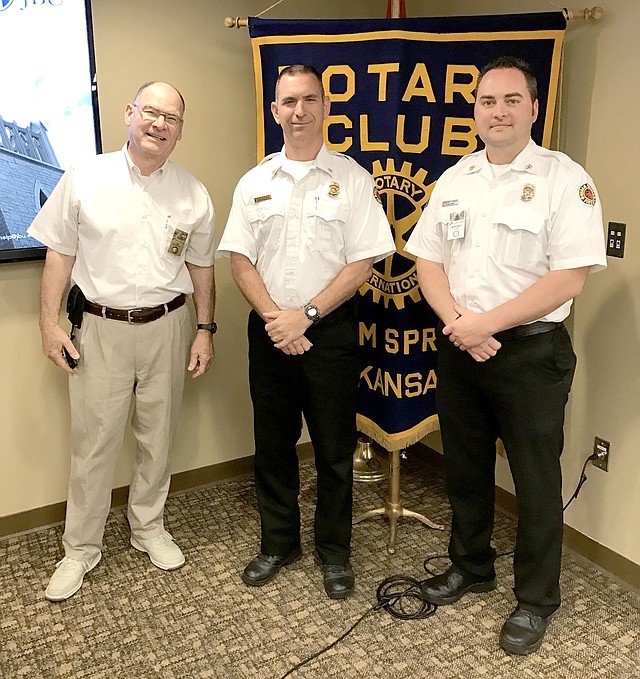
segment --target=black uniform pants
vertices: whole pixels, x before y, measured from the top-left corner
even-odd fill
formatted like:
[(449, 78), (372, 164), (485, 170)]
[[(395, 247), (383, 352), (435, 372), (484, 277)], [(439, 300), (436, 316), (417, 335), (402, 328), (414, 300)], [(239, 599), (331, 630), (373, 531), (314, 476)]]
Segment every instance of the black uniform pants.
[(264, 328), (264, 322), (254, 310), (250, 313), (248, 326), (250, 388), (254, 411), (255, 458), (254, 463), (257, 495), (261, 518), (261, 552), (272, 555), (285, 555), (300, 545), (299, 472), (296, 444), (302, 431), (302, 413), (305, 418), (314, 450), (317, 475), (317, 501), (315, 515), (315, 546), (323, 563), (346, 564), (350, 554), (352, 510), (353, 456), (357, 440), (356, 419), (357, 392), (360, 370), (357, 330), (352, 305), (348, 302), (308, 330), (306, 335), (314, 346), (302, 355), (290, 356), (275, 348)]
[(438, 378), (437, 401), (444, 449), (448, 494), (453, 513), (449, 552), (452, 563), (467, 573), (489, 578), (494, 575), (495, 551), (491, 545), (494, 520), (496, 438), (502, 439), (515, 486), (519, 515), (514, 559), (515, 593), (518, 602), (539, 615), (549, 615), (561, 604), (559, 583), (563, 528), (562, 485), (560, 459), (563, 447), (564, 411), (573, 378), (576, 361), (567, 330), (561, 325), (554, 330), (542, 334), (505, 341), (496, 356), (481, 364), (453, 345), (439, 330), (438, 337)]

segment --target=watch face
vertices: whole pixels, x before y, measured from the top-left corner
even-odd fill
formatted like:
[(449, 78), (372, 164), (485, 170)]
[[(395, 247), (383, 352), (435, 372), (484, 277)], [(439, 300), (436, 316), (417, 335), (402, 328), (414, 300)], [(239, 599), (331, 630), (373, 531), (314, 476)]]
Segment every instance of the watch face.
[(316, 306), (312, 304), (309, 304), (304, 307), (306, 317), (315, 323), (320, 320), (319, 311)]

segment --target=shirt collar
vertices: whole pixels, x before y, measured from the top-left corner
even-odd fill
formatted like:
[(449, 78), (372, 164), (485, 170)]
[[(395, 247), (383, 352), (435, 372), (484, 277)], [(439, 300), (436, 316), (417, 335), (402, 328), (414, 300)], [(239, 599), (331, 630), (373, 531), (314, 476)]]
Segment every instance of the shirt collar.
[[(538, 156), (537, 151), (538, 145), (530, 138), (528, 143), (512, 162), (509, 169), (515, 171), (533, 174), (537, 174)], [(480, 173), (487, 176), (492, 176), (490, 172), (489, 163), (485, 149), (483, 149), (472, 158), (471, 162), (465, 169), (463, 173), (468, 174)]]
[(164, 162), (162, 166), (156, 170), (149, 176), (142, 175), (139, 167), (134, 162), (128, 152), (128, 142), (126, 142), (122, 148), (122, 151), (125, 157), (130, 173), (138, 177), (148, 179), (162, 176), (164, 174), (167, 167), (168, 159)]
[[(315, 159), (315, 163), (312, 165), (312, 169), (319, 169), (333, 176), (334, 170), (333, 156), (324, 143), (323, 144), (318, 154)], [(282, 167), (287, 161), (285, 153), (285, 147), (283, 146), (280, 152), (272, 159), (272, 175), (277, 174), (282, 168)]]

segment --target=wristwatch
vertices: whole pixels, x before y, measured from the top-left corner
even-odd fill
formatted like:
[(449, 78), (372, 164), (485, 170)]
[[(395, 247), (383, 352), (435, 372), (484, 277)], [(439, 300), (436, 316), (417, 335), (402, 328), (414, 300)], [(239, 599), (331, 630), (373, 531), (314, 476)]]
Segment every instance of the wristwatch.
[(206, 330), (214, 334), (217, 332), (217, 325), (214, 321), (210, 323), (200, 323), (196, 325), (196, 330)]
[(318, 308), (313, 304), (310, 303), (304, 306), (304, 312), (307, 318), (312, 321), (313, 324), (319, 323), (321, 319)]

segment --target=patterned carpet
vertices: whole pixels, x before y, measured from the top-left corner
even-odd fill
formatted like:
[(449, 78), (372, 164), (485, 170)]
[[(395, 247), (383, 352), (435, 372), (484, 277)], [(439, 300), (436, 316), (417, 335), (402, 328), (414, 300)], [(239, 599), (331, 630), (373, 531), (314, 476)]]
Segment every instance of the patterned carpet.
[[(396, 555), (387, 554), (388, 527), (383, 519), (370, 519), (354, 527), (353, 564), (357, 574), (356, 593), (348, 601), (331, 601), (324, 594), (320, 572), (314, 558), (311, 525), (314, 497), (314, 465), (302, 464), (303, 558), (263, 588), (246, 588), (238, 578), (243, 566), (256, 552), (259, 524), (252, 479), (241, 479), (172, 496), (167, 505), (167, 526), (187, 554), (187, 564), (171, 574), (154, 568), (146, 556), (129, 547), (127, 522), (121, 509), (109, 514), (103, 559), (74, 598), (59, 604), (48, 603), (42, 594), (55, 562), (61, 557), (60, 526), (0, 541), (0, 675), (3, 679), (82, 678), (171, 679), (175, 678), (276, 679), (344, 633), (375, 601), (376, 586), (390, 574), (404, 574), (424, 579), (423, 558), (446, 552), (447, 533), (432, 530), (413, 520), (400, 520)], [(577, 555), (566, 552), (563, 563), (563, 605), (553, 619), (540, 652), (525, 658), (510, 657), (498, 648), (497, 637), (502, 623), (514, 606), (510, 557), (498, 560), (498, 589), (488, 594), (471, 594), (452, 606), (439, 608), (433, 617), (416, 621), (398, 621), (383, 611), (372, 613), (335, 647), (290, 675), (294, 679), (420, 678), (449, 679), (501, 679), (543, 677), (558, 679), (640, 678), (640, 597)], [(403, 464), (402, 499), (406, 507), (423, 513), (435, 521), (449, 524), (449, 511), (442, 480), (421, 456), (413, 453)], [(355, 485), (356, 513), (385, 504), (386, 482)], [(515, 526), (511, 517), (498, 513), (494, 537), (499, 552), (511, 549)], [(445, 562), (430, 564), (438, 571)]]

